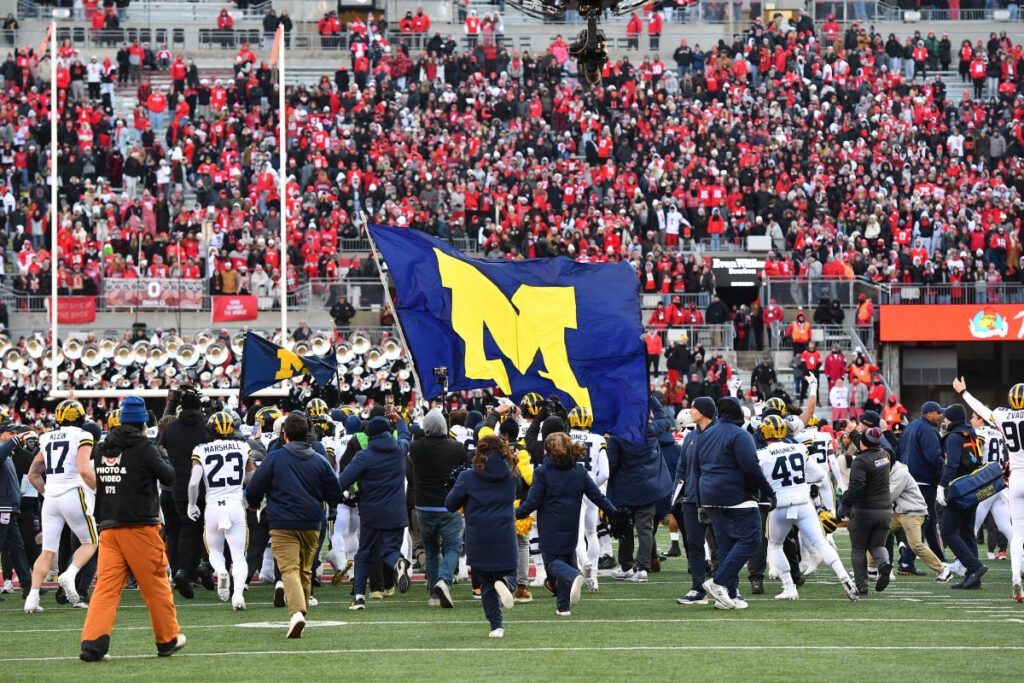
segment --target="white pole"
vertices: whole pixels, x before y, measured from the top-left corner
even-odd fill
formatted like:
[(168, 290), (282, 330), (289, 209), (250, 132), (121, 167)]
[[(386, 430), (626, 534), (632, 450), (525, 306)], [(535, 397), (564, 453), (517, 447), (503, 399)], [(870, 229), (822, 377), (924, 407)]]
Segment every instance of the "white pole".
[[(50, 27), (51, 87), (50, 122), (51, 135), (50, 146), (51, 186), (51, 223), (50, 227), (51, 241), (51, 295), (50, 304), (51, 326), (51, 350), (52, 358), (56, 359), (58, 340), (58, 313), (57, 298), (58, 280), (58, 193), (57, 189), (58, 129), (58, 104), (56, 30), (56, 21), (53, 20)], [(57, 367), (50, 369), (52, 393), (57, 393)]]
[(415, 386), (418, 401), (427, 401), (420, 385), (419, 376), (415, 366), (414, 360), (404, 334), (399, 317), (388, 287), (387, 278), (382, 267), (383, 263), (376, 245), (369, 230), (369, 222), (363, 213), (363, 225), (371, 245), (373, 256), (384, 292), (386, 300), (395, 318), (395, 326), (408, 363), (412, 368), (411, 376)]
[[(288, 261), (287, 246), (287, 182), (286, 178), (287, 158), (285, 75), (285, 54), (283, 34), (279, 44), (278, 69), (279, 91), (279, 177), (281, 210), (280, 215), (280, 252), (281, 272), (280, 276), (281, 338), (281, 345), (288, 347), (287, 304)], [(284, 31), (279, 27), (278, 31)]]

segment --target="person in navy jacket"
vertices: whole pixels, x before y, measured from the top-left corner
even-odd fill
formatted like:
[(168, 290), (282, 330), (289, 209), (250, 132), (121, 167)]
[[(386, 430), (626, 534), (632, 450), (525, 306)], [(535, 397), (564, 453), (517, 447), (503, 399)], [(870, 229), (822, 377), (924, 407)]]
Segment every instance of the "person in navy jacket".
[(761, 527), (758, 501), (767, 502), (774, 509), (774, 494), (758, 463), (756, 445), (750, 433), (745, 430), (741, 405), (735, 397), (726, 397), (719, 400), (717, 407), (720, 416), (718, 422), (703, 431), (697, 451), (698, 506), (705, 508), (718, 545), (719, 567), (714, 577), (705, 581), (704, 589), (716, 602), (716, 609), (742, 609), (748, 605), (737, 593), (739, 571), (758, 548), (761, 540)]
[(490, 637), (503, 638), (503, 607), (512, 609), (519, 552), (516, 536), (514, 504), (519, 481), (514, 468), (515, 456), (503, 438), (490, 434), (481, 438), (477, 445), (471, 468), (461, 472), (445, 501), (445, 505), (451, 513), (463, 508), (465, 520), (467, 562), (472, 568), (474, 578), (480, 582), (483, 609), (491, 628)]
[[(897, 444), (897, 454), (900, 461), (908, 467), (911, 475), (917, 483), (925, 500), (928, 512), (922, 528), (922, 535), (931, 550), (943, 563), (947, 562), (943, 547), (939, 542), (937, 531), (937, 512), (936, 505), (937, 491), (944, 464), (944, 454), (938, 431), (943, 415), (941, 407), (935, 401), (928, 401), (921, 406), (921, 417), (909, 423), (905, 429)], [(907, 548), (901, 560), (900, 571), (914, 573), (916, 555)]]
[[(566, 432), (555, 432), (545, 438), (546, 455), (542, 466), (536, 469), (527, 499), (516, 509), (516, 519), (523, 519), (536, 510), (539, 541), (547, 576), (554, 577), (558, 616), (570, 616), (570, 606), (579, 602), (584, 579), (575, 566), (575, 550), (578, 540), (582, 499), (585, 495), (609, 516), (616, 514), (616, 507), (603, 494), (580, 462), (585, 456), (585, 445), (572, 441)], [(663, 469), (664, 463), (658, 450), (657, 457)]]
[(651, 395), (648, 402), (652, 418), (648, 421), (644, 444), (633, 443), (612, 434), (607, 440), (607, 452), (609, 463), (608, 497), (616, 507), (628, 506), (633, 513), (637, 536), (637, 549), (634, 569), (628, 566), (632, 549), (632, 538), (621, 540), (619, 558), (623, 569), (612, 576), (638, 582), (646, 582), (653, 551), (656, 509), (658, 501), (671, 494), (673, 483), (661, 449), (659, 438), (667, 432), (671, 432), (672, 423), (657, 398)]
[[(367, 447), (357, 453), (340, 475), (339, 483), (343, 491), (357, 481), (361, 482), (359, 503), (360, 527), (359, 549), (355, 557), (352, 610), (365, 610), (365, 589), (372, 562), (374, 548), (379, 542), (382, 560), (395, 571), (397, 587), (402, 594), (409, 589), (408, 560), (400, 554), (405, 529), (408, 524), (405, 487), (406, 459), (410, 445), (408, 426), (391, 407), (386, 415), (370, 418), (364, 431), (368, 438)], [(392, 429), (397, 429), (397, 438), (391, 434)]]
[(683, 605), (706, 605), (707, 599), (703, 585), (706, 578), (706, 564), (705, 541), (707, 524), (701, 521), (698, 514), (698, 480), (696, 473), (698, 466), (697, 452), (703, 433), (712, 426), (717, 415), (717, 411), (714, 401), (709, 397), (698, 397), (690, 409), (690, 417), (696, 428), (689, 432), (684, 439), (676, 468), (676, 480), (683, 483), (681, 512), (676, 514), (677, 520), (684, 529), (684, 540), (692, 583), (690, 591), (683, 597), (676, 600)]
[[(981, 577), (989, 568), (979, 560), (975, 532), (975, 514), (977, 505), (965, 509), (952, 504), (947, 504), (943, 513), (940, 532), (944, 541), (967, 571), (964, 581), (951, 587), (959, 589), (981, 589)], [(951, 404), (943, 413), (947, 426), (946, 434), (943, 440), (945, 455), (945, 463), (939, 482), (944, 492), (948, 492), (950, 482), (971, 472), (982, 465), (982, 460), (975, 449), (976, 435), (973, 427), (967, 424), (966, 408), (959, 404)]]

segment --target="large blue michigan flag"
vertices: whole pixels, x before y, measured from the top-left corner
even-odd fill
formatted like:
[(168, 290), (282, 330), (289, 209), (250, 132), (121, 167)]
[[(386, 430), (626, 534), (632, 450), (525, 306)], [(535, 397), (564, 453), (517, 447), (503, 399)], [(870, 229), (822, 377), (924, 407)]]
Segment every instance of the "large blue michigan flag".
[(566, 405), (582, 405), (592, 410), (595, 431), (615, 434), (635, 442), (643, 441), (647, 418), (647, 386), (637, 278), (629, 264), (580, 264), (565, 258), (522, 261), (500, 261), (469, 258), (452, 247), (419, 231), (370, 225), (370, 234), (382, 253), (398, 291), (397, 311), (426, 397), (436, 397), (442, 390), (432, 375), (433, 367), (448, 366), (451, 390), (464, 390), (496, 386), (517, 401), (526, 393), (557, 394)]
[(242, 358), (242, 397), (248, 396), (261, 389), (269, 387), (280, 381), (298, 375), (311, 374), (322, 387), (330, 382), (337, 372), (337, 361), (335, 353), (331, 353), (324, 357), (312, 356), (300, 356), (285, 348), (277, 345), (252, 332), (248, 332), (245, 339)]

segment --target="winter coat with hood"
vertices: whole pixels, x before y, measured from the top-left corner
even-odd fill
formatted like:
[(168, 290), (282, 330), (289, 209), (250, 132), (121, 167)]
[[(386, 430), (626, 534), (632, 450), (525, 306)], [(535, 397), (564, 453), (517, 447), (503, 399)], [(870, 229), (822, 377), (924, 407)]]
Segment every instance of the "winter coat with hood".
[(130, 525), (156, 525), (160, 523), (160, 498), (157, 488), (157, 481), (166, 488), (175, 482), (175, 471), (169, 461), (149, 439), (144, 431), (133, 425), (123, 425), (113, 429), (104, 441), (91, 453), (97, 480), (97, 487), (95, 503), (95, 515), (99, 530)]
[(318, 453), (306, 441), (292, 441), (270, 451), (253, 474), (245, 492), (249, 507), (259, 508), (262, 498), (267, 495), (267, 516), (270, 529), (312, 530), (319, 529), (324, 515), (323, 502), (336, 506), (341, 500), (342, 491), (330, 465), (325, 457)]
[(165, 449), (174, 471), (173, 497), (177, 501), (188, 501), (187, 489), (192, 467), (192, 454), (195, 447), (210, 440), (205, 416), (200, 409), (187, 408), (182, 410), (176, 418), (167, 424), (160, 436), (157, 445)]
[(898, 514), (925, 516), (927, 512), (927, 505), (918, 485), (905, 464), (895, 461), (891, 464), (889, 487), (894, 510)]
[[(582, 464), (570, 459), (559, 461), (547, 455), (542, 466), (534, 471), (533, 482), (526, 500), (516, 509), (516, 518), (522, 519), (537, 511), (537, 526), (541, 551), (546, 554), (565, 555), (573, 553), (577, 545), (582, 499), (585, 495), (602, 510), (610, 515), (615, 513), (616, 507), (601, 491)], [(664, 464), (655, 439), (656, 457), (664, 470)]]
[(965, 423), (950, 425), (943, 440), (945, 455), (945, 462), (939, 484), (946, 488), (952, 480), (968, 474), (981, 465), (980, 460), (973, 449), (973, 444), (977, 438), (973, 427)]
[(359, 514), (360, 524), (381, 529), (398, 529), (408, 525), (405, 488), (406, 470), (406, 459), (410, 446), (408, 427), (403, 419), (398, 419), (396, 424), (397, 438), (391, 434), (392, 425), (384, 416), (371, 418), (364, 431), (368, 438), (367, 447), (359, 452), (345, 468), (340, 477), (341, 489), (348, 489), (356, 480), (360, 482)]
[(473, 467), (460, 473), (453, 488), (446, 497), (445, 506), (453, 512), (463, 508), (465, 520), (467, 563), (481, 571), (496, 572), (511, 572), (515, 570), (518, 560), (518, 548), (516, 536), (514, 504), (518, 483), (513, 467), (496, 452), (488, 452), (481, 468)]
[(635, 444), (612, 434), (607, 440), (607, 452), (609, 463), (608, 497), (615, 505), (639, 507), (651, 504), (670, 494), (672, 490), (672, 480), (663, 458), (659, 441), (661, 435), (671, 430), (671, 422), (660, 403), (655, 397), (651, 396), (648, 401), (653, 417), (647, 424), (644, 444)]
[(416, 507), (422, 509), (440, 509), (445, 507), (445, 485), (454, 469), (470, 462), (465, 447), (453, 438), (449, 437), (447, 428), (438, 411), (439, 422), (435, 425), (424, 418), (424, 429), (426, 436), (416, 439), (411, 445), (408, 458), (409, 462), (409, 478)]
[(941, 477), (944, 461), (942, 447), (936, 427), (923, 416), (910, 422), (904, 430), (897, 444), (897, 451), (900, 461), (905, 464), (916, 481), (922, 484), (937, 485)]

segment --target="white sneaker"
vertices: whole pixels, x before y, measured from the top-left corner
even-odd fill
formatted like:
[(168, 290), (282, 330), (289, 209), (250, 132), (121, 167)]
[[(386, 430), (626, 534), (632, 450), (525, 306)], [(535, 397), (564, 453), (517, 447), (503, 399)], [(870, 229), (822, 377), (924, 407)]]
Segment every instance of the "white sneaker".
[(39, 605), (39, 596), (37, 595), (33, 596), (31, 595), (25, 599), (24, 610), (25, 613), (40, 613), (45, 610)]
[(747, 602), (742, 596), (738, 595), (733, 599), (735, 607), (735, 609), (745, 609), (749, 606)]
[(264, 583), (270, 583), (274, 581), (274, 576), (273, 572), (261, 572), (258, 578), (259, 582)]
[(13, 594), (14, 590), (13, 583), (11, 579), (7, 579), (3, 584), (0, 590), (0, 594)]
[(966, 569), (959, 560), (952, 563), (947, 565), (947, 567), (951, 572), (959, 577), (964, 577), (967, 573)]
[(987, 559), (992, 560), (996, 559), (996, 553), (992, 551), (988, 551), (987, 554)]
[(556, 610), (556, 615), (566, 617), (571, 616), (571, 611), (560, 611)]
[(289, 627), (285, 638), (291, 639), (296, 638), (300, 638), (305, 625), (305, 618), (302, 612), (297, 612), (292, 615), (289, 623)]
[(319, 603), (315, 597), (311, 595), (308, 601), (308, 605), (309, 607), (318, 606)]
[(246, 608), (245, 600), (244, 599), (244, 595), (242, 591), (236, 591), (232, 597), (231, 601), (233, 610), (238, 611), (244, 611)]
[(841, 584), (851, 601), (857, 601), (859, 597), (859, 593), (853, 580), (849, 575), (840, 578)]
[(488, 638), (503, 638), (504, 634), (504, 628), (498, 628), (490, 631)]
[(230, 597), (230, 576), (226, 569), (217, 574), (217, 593), (220, 600), (224, 602), (228, 601)]
[(80, 609), (88, 609), (89, 605), (88, 603), (82, 600), (79, 600), (78, 604), (73, 605), (73, 608)]
[(706, 594), (713, 598), (716, 602), (716, 608), (723, 609), (734, 609), (736, 606), (734, 600), (728, 596), (728, 590), (724, 587), (719, 585), (712, 579), (708, 579), (702, 584)]
[(951, 580), (953, 573), (949, 564), (943, 566), (943, 569), (936, 575), (935, 581), (941, 583), (945, 583)]
[(59, 586), (64, 589), (65, 595), (68, 601), (73, 607), (78, 605), (81, 600), (73, 581), (68, 580), (67, 575), (61, 575), (58, 579)]
[(790, 589), (785, 589), (779, 594), (775, 596), (775, 600), (790, 600), (795, 601), (799, 599), (798, 590), (795, 587)]
[(648, 576), (647, 571), (643, 570), (639, 570), (632, 575), (628, 580), (629, 582), (638, 583), (648, 583)]
[(583, 575), (577, 574), (571, 585), (570, 592), (570, 605), (575, 605), (579, 603), (581, 597), (581, 593), (584, 583)]
[(546, 578), (546, 571), (539, 569), (536, 571), (535, 578), (528, 584), (532, 587), (543, 587)]
[(510, 609), (514, 607), (514, 600), (513, 595), (504, 581), (505, 580), (500, 580), (494, 583), (494, 588), (500, 599), (502, 606), (506, 609)]
[(625, 570), (621, 569), (622, 568), (613, 570), (610, 574), (613, 578), (622, 580), (631, 579), (635, 572), (631, 569)]

